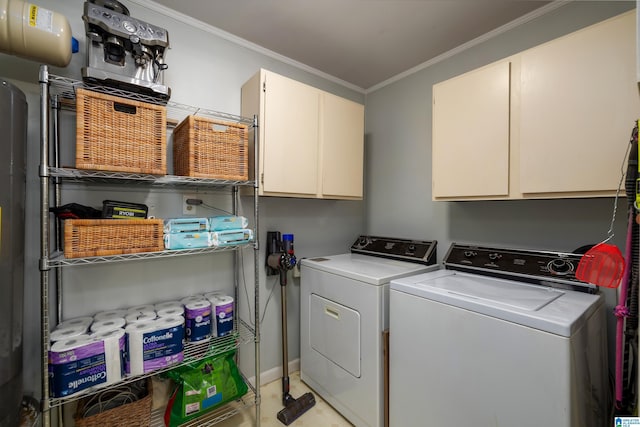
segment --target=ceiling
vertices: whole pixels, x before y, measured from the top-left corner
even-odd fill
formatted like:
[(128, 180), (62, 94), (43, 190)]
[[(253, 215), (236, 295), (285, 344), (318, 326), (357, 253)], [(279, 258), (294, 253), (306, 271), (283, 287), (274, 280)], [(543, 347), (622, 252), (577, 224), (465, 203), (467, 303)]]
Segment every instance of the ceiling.
[(366, 90), (406, 71), (546, 5), (550, 1), (506, 0), (188, 0), (153, 0), (162, 5), (341, 80), (356, 88)]

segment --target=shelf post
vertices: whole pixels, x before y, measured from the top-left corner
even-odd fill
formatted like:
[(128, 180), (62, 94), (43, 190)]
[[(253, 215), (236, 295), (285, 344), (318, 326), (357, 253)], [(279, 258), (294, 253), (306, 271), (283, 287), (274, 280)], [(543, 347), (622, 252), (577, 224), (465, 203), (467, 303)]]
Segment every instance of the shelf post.
[(258, 178), (259, 168), (259, 152), (258, 141), (259, 129), (258, 116), (254, 114), (253, 119), (254, 134), (253, 132), (254, 154), (254, 219), (255, 217), (254, 230), (255, 240), (254, 247), (254, 303), (255, 311), (254, 315), (255, 323), (255, 379), (256, 394), (255, 398), (256, 404), (256, 427), (260, 427), (261, 422), (260, 417), (261, 410), (260, 373), (260, 301), (259, 297), (260, 277), (259, 248), (259, 201), (259, 182)]
[(41, 393), (42, 427), (50, 427), (51, 422), (50, 413), (48, 364), (49, 336), (49, 306), (48, 302), (49, 296), (49, 270), (48, 259), (50, 251), (49, 244), (49, 175), (48, 167), (49, 163), (49, 77), (47, 65), (41, 65), (39, 77), (40, 91), (40, 166), (39, 170), (40, 182), (40, 274), (41, 308), (41, 358), (42, 366)]

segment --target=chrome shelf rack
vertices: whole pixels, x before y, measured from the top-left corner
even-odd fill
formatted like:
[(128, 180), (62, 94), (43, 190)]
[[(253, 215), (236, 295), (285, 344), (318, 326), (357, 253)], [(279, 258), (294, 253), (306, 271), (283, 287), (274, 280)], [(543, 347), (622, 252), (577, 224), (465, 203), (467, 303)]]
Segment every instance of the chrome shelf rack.
[[(254, 249), (254, 306), (252, 326), (237, 316), (234, 330), (229, 336), (212, 338), (196, 343), (186, 343), (184, 364), (239, 348), (243, 344), (254, 343), (255, 379), (253, 385), (245, 378), (250, 391), (240, 398), (183, 425), (186, 426), (210, 426), (227, 419), (242, 411), (255, 408), (255, 425), (260, 427), (260, 335), (259, 314), (259, 266), (257, 253), (259, 249), (259, 226), (258, 185), (256, 181), (235, 181), (168, 175), (155, 175), (74, 169), (60, 166), (58, 154), (60, 150), (59, 131), (59, 113), (63, 110), (75, 111), (75, 89), (82, 88), (144, 102), (166, 106), (168, 128), (174, 127), (187, 116), (194, 114), (248, 125), (253, 131), (254, 160), (258, 158), (257, 130), (258, 124), (257, 117), (248, 118), (172, 102), (163, 102), (154, 97), (110, 87), (105, 87), (51, 74), (45, 64), (40, 69), (40, 164), (39, 168), (40, 186), (40, 283), (41, 305), (42, 427), (51, 427), (51, 410), (102, 390), (89, 389), (64, 398), (55, 398), (50, 395), (48, 369), (48, 355), (50, 347), (50, 329), (52, 322), (62, 318), (62, 268), (102, 263), (135, 261), (180, 256), (200, 256), (226, 252), (234, 252), (234, 282), (237, 302), (239, 278), (239, 257), (242, 250), (249, 248)], [(137, 185), (178, 189), (195, 187), (218, 188), (229, 192), (232, 198), (233, 213), (237, 212), (240, 187), (253, 187), (254, 207), (254, 242), (226, 247), (177, 250), (169, 250), (142, 253), (68, 259), (62, 255), (59, 221), (51, 221), (49, 208), (60, 203), (61, 186), (63, 182), (94, 183), (98, 184)], [(55, 286), (58, 302), (57, 313), (49, 313), (50, 286), (53, 271), (56, 277)], [(137, 376), (127, 377), (113, 386), (124, 384), (161, 373), (180, 365), (174, 365), (168, 368)], [(152, 426), (163, 426), (163, 411), (154, 411), (152, 415)], [(257, 176), (257, 170), (253, 170), (253, 176)]]

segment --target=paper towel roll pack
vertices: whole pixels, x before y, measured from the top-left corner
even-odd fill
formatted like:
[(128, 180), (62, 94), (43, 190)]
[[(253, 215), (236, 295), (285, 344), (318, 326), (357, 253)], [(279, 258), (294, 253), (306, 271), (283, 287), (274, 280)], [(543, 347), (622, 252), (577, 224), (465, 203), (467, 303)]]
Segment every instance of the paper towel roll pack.
[(212, 302), (213, 304), (212, 298), (217, 298), (218, 296), (225, 295), (223, 291), (212, 291), (214, 292), (209, 292), (204, 294), (204, 298)]
[(126, 327), (128, 360), (126, 370), (130, 375), (138, 375), (154, 371), (183, 361), (184, 357), (183, 347), (184, 329), (184, 319), (180, 316), (164, 317), (152, 321), (135, 323)]
[(206, 300), (202, 300), (200, 301), (192, 302), (185, 305), (184, 314), (185, 312), (185, 332), (186, 340), (190, 342), (194, 342), (209, 338), (211, 336), (212, 326), (212, 305), (210, 301)]
[(227, 335), (233, 331), (234, 301), (232, 297), (220, 294), (207, 294), (211, 296), (209, 299), (212, 305), (212, 314), (216, 317), (212, 322), (212, 335), (219, 337)]
[(104, 342), (94, 340), (87, 335), (53, 343), (49, 352), (49, 362), (50, 392), (53, 397), (64, 397), (80, 391), (107, 382), (107, 367), (105, 361), (105, 355)]
[(208, 300), (202, 295), (191, 295), (193, 296), (186, 297), (180, 300), (181, 303), (185, 306), (193, 302), (197, 302), (205, 300)]

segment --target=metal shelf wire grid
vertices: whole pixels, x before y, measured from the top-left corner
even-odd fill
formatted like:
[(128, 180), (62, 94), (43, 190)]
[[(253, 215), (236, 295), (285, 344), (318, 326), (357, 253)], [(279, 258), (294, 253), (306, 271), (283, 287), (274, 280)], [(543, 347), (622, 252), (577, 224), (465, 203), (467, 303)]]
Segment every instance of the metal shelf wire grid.
[(198, 186), (215, 187), (238, 186), (253, 186), (255, 181), (244, 181), (200, 178), (171, 175), (156, 175), (116, 172), (88, 170), (84, 170), (69, 168), (61, 168), (49, 167), (49, 172), (50, 176), (57, 178), (74, 181), (111, 183), (124, 181), (130, 184), (147, 184), (157, 186), (168, 186), (172, 187), (185, 186)]
[(47, 260), (46, 267), (59, 267), (119, 262), (146, 259), (163, 258), (190, 255), (205, 254), (217, 252), (229, 252), (253, 246), (253, 241), (245, 244), (221, 247), (213, 247), (189, 249), (169, 250), (116, 255), (75, 258), (65, 258), (61, 252), (54, 252), (51, 257)]
[(218, 111), (196, 107), (170, 101), (165, 102), (158, 98), (141, 93), (133, 92), (113, 87), (104, 86), (90, 83), (52, 74), (48, 74), (48, 78), (50, 85), (52, 95), (58, 95), (63, 103), (67, 102), (71, 103), (75, 102), (75, 93), (76, 89), (81, 88), (97, 92), (129, 99), (137, 101), (166, 106), (167, 112), (167, 120), (179, 122), (190, 114), (236, 122), (245, 124), (252, 128), (254, 123), (253, 119)]
[[(249, 382), (248, 384), (250, 388), (248, 392), (240, 398), (232, 402), (228, 403), (220, 408), (209, 413), (204, 414), (196, 419), (180, 425), (179, 427), (206, 427), (214, 425), (230, 418), (240, 413), (250, 409), (255, 406), (255, 393)], [(151, 412), (151, 427), (165, 427), (164, 418), (165, 412), (164, 407)]]
[[(184, 359), (181, 363), (147, 373), (148, 374), (127, 377), (115, 385), (122, 385), (130, 383), (168, 371), (177, 367), (183, 365), (197, 361), (209, 356), (213, 356), (227, 352), (236, 349), (241, 345), (254, 341), (254, 331), (244, 320), (240, 319), (236, 322), (236, 327), (233, 333), (223, 337), (215, 337), (193, 343), (189, 342), (185, 343), (184, 350)], [(96, 389), (90, 389), (62, 398), (51, 398), (49, 403), (51, 408), (59, 406), (102, 391), (102, 389), (98, 388)]]

